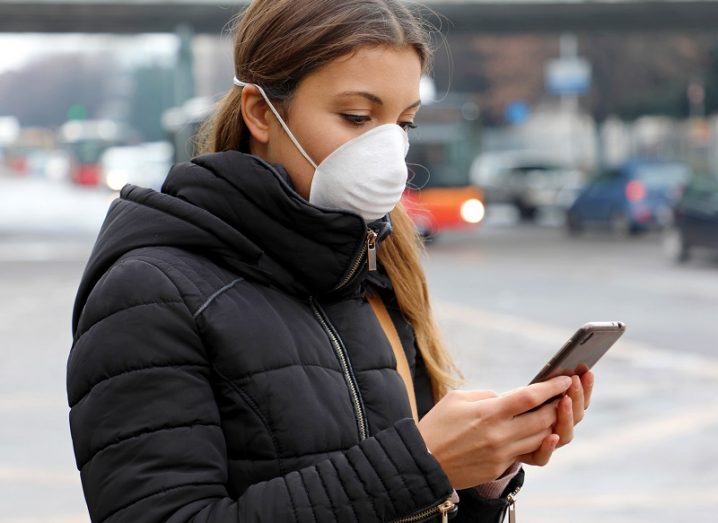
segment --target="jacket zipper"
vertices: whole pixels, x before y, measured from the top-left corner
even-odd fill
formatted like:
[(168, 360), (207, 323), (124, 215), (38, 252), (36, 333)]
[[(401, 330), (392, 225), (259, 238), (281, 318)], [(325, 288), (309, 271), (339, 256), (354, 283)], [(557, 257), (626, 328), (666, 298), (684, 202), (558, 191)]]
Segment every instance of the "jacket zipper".
[[(344, 345), (331, 324), (325, 317), (323, 310), (314, 297), (310, 296), (309, 301), (314, 314), (328, 335), (340, 363), (344, 377), (349, 389), (356, 416), (360, 440), (366, 439), (368, 435), (368, 428), (362, 402), (359, 395), (358, 389)], [(419, 522), (435, 514), (441, 514), (441, 523), (448, 523), (448, 514), (454, 509), (455, 505), (450, 496), (442, 502), (405, 517), (393, 520), (392, 523), (410, 523)]]
[[(314, 298), (310, 296), (310, 303), (315, 315), (328, 334), (341, 365), (343, 374), (351, 395), (358, 426), (360, 440), (367, 439), (368, 429), (362, 404), (358, 391), (358, 387), (351, 372), (350, 363), (343, 344), (338, 335), (325, 317), (321, 308)], [(364, 241), (349, 270), (333, 290), (337, 290), (346, 285), (360, 268), (365, 252), (367, 256), (368, 271), (377, 271), (376, 242), (378, 235), (372, 228), (367, 228)], [(400, 523), (419, 522), (437, 513), (441, 514), (441, 523), (448, 523), (448, 514), (456, 506), (450, 497), (438, 504), (408, 516), (393, 520), (392, 523)]]
[(333, 327), (325, 317), (321, 308), (314, 298), (310, 296), (310, 304), (316, 317), (328, 335), (340, 363), (345, 380), (349, 389), (356, 416), (360, 440), (366, 439), (368, 434), (368, 428), (361, 400), (359, 395), (358, 388), (354, 378), (349, 359), (342, 341), (334, 331)]
[[(372, 271), (376, 270), (376, 239), (378, 234), (367, 226), (364, 240), (362, 246), (351, 267), (349, 272), (342, 279), (333, 290), (338, 290), (349, 282), (359, 268), (363, 257), (364, 253), (368, 251), (368, 270)], [(261, 158), (257, 157), (257, 160), (274, 173), (277, 178), (281, 180), (281, 176), (271, 164)]]
[(516, 523), (516, 513), (515, 508), (516, 500), (516, 496), (522, 487), (518, 486), (514, 491), (507, 495), (507, 500), (509, 504), (507, 508), (509, 523)]
[(451, 497), (448, 498), (437, 505), (432, 506), (428, 508), (404, 517), (392, 520), (391, 523), (400, 523), (417, 522), (422, 521), (436, 514), (441, 514), (441, 523), (448, 523), (448, 515), (455, 506), (455, 502), (451, 501)]
[[(343, 344), (331, 325), (325, 318), (321, 307), (311, 295), (310, 302), (315, 316), (328, 334), (340, 363), (344, 377), (351, 395), (358, 426), (360, 440), (366, 439), (368, 434), (368, 428), (366, 424), (366, 418), (356, 385), (350, 367), (350, 363)], [(408, 516), (393, 520), (392, 523), (400, 523), (419, 522), (435, 514), (440, 513), (442, 523), (448, 523), (448, 513), (456, 506), (450, 497), (438, 504)]]
[(351, 265), (349, 270), (340, 281), (332, 290), (335, 291), (349, 283), (360, 267), (365, 253), (367, 253), (368, 270), (373, 271), (377, 270), (376, 259), (376, 239), (378, 235), (375, 231), (370, 228), (367, 228), (362, 245), (354, 260)]

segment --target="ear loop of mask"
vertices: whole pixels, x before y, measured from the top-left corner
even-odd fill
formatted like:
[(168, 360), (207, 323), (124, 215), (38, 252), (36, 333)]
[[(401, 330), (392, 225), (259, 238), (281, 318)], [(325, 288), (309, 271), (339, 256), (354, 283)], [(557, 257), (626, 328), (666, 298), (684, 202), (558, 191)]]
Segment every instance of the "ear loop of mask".
[(289, 137), (300, 152), (314, 168), (316, 170), (318, 165), (312, 160), (294, 136), (267, 96), (262, 87), (257, 84), (251, 84), (240, 80), (235, 76), (233, 80), (234, 85), (244, 87), (248, 85), (255, 85), (258, 89), (283, 128)]

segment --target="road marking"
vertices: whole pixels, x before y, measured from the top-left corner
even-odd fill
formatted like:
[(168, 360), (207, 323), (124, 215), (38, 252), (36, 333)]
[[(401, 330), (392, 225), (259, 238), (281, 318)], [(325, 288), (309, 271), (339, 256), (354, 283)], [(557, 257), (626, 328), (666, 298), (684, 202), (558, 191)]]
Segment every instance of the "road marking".
[(13, 394), (0, 394), (0, 412), (5, 411), (23, 411), (27, 409), (47, 409), (52, 410), (69, 409), (66, 399), (58, 395), (35, 395), (23, 393), (15, 393)]
[[(458, 321), (468, 326), (481, 330), (496, 330), (557, 347), (562, 345), (571, 333), (564, 328), (512, 315), (444, 301), (435, 301), (435, 309), (438, 317), (442, 319)], [(625, 361), (640, 367), (654, 369), (665, 369), (698, 378), (718, 380), (718, 359), (659, 348), (639, 342), (622, 339), (617, 342), (617, 350), (608, 351), (606, 358)]]
[[(574, 443), (568, 449), (552, 458), (551, 466), (541, 470), (541, 474), (558, 474), (577, 466), (582, 467), (611, 458), (617, 458), (637, 447), (648, 444), (669, 440), (685, 434), (693, 434), (703, 429), (718, 425), (718, 404), (702, 404), (694, 409), (666, 415), (658, 419), (642, 419), (631, 425), (624, 425), (606, 434), (593, 437), (582, 437)], [(436, 301), (435, 308), (440, 319), (457, 321), (478, 330), (497, 330), (526, 338), (531, 341), (559, 346), (564, 343), (567, 335), (565, 329), (539, 322), (515, 316), (443, 301)], [(620, 340), (621, 350), (606, 353), (606, 357), (629, 362), (637, 366), (652, 368), (665, 368), (694, 377), (718, 380), (718, 360), (696, 355), (687, 355), (653, 347), (643, 343)], [(553, 498), (550, 502), (555, 505)]]
[(54, 486), (63, 485), (76, 486), (81, 484), (78, 471), (70, 472), (66, 472), (48, 469), (32, 468), (6, 467), (0, 467), (0, 482), (10, 482), (14, 484), (20, 483), (37, 485), (38, 486)]
[(686, 434), (695, 434), (702, 430), (718, 425), (718, 404), (707, 404), (690, 411), (684, 411), (656, 419), (642, 419), (631, 425), (625, 425), (606, 434), (592, 437), (582, 437), (567, 447), (565, 453), (556, 454), (551, 461), (551, 465), (545, 469), (544, 473), (551, 475), (565, 472), (576, 467), (584, 468), (589, 465), (612, 459), (620, 459), (635, 448), (673, 439)]
[(53, 523), (89, 523), (89, 516), (85, 514), (77, 514), (61, 515), (53, 514), (50, 520), (46, 517), (18, 517), (4, 518), (0, 519), (0, 523), (48, 523), (49, 520)]
[(0, 244), (0, 262), (7, 263), (36, 262), (61, 261), (76, 261), (81, 262), (86, 260), (89, 256), (92, 240), (69, 240), (64, 242), (52, 241), (21, 241), (17, 242), (4, 240)]
[(527, 489), (525, 503), (533, 508), (596, 508), (600, 509), (605, 508), (630, 507), (634, 509), (645, 508), (652, 509), (667, 508), (671, 509), (705, 507), (715, 507), (718, 502), (718, 486), (702, 486), (694, 483), (688, 486), (678, 485), (674, 487), (655, 489), (647, 491), (636, 488), (629, 491), (605, 493), (594, 492), (589, 496), (562, 495), (553, 491), (549, 497), (542, 491), (531, 492)]

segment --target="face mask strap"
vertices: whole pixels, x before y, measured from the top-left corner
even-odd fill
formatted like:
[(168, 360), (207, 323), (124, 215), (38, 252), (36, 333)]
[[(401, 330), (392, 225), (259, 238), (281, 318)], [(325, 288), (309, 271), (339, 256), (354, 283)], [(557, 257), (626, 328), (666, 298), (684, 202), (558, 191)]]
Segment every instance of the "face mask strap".
[(316, 171), (317, 165), (309, 156), (294, 136), (267, 96), (262, 87), (257, 84), (251, 84), (240, 80), (235, 76), (233, 80), (234, 85), (242, 87), (249, 85), (255, 85), (258, 89), (281, 125), (289, 137), (300, 152), (314, 168)]

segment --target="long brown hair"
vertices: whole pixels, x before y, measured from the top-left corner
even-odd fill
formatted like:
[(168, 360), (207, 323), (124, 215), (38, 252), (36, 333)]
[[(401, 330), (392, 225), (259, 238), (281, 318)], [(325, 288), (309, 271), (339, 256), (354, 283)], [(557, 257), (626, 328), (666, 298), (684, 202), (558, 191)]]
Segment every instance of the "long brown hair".
[[(302, 78), (335, 59), (352, 53), (362, 46), (412, 46), (419, 55), (424, 74), (430, 70), (433, 51), (427, 23), (398, 0), (255, 0), (237, 16), (233, 24), (235, 75), (244, 81), (261, 85), (284, 118), (288, 110), (292, 96)], [(431, 307), (425, 275), (420, 260), (423, 244), (412, 221), (401, 203), (391, 211), (393, 230), (379, 249), (379, 259), (391, 279), (400, 309), (414, 329), (417, 345), (426, 363), (436, 401), (457, 384), (463, 376), (452, 360), (442, 341)], [(249, 133), (240, 111), (241, 88), (232, 88), (219, 102), (216, 112), (201, 127), (198, 138), (200, 153), (234, 150), (249, 152)]]

